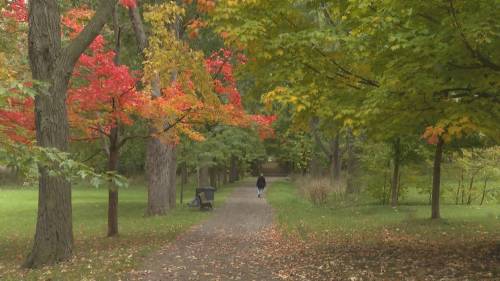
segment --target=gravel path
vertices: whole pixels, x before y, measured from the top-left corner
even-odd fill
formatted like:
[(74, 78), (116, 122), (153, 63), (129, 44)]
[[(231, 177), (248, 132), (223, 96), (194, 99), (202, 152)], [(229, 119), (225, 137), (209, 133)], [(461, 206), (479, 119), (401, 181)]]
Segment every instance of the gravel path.
[(257, 198), (255, 184), (253, 179), (244, 181), (229, 197), (223, 206), (216, 206), (213, 216), (203, 223), (193, 228), (146, 259), (142, 268), (131, 275), (130, 280), (231, 280), (257, 280), (261, 281), (270, 280), (275, 280), (272, 273), (272, 269), (266, 264), (266, 257), (262, 255), (262, 250), (259, 246), (266, 242), (263, 234), (272, 224), (272, 210), (264, 198)]

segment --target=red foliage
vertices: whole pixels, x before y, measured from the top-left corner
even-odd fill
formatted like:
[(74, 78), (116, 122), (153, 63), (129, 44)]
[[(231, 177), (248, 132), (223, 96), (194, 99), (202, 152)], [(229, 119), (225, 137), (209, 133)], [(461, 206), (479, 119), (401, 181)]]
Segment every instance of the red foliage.
[(137, 4), (136, 1), (137, 0), (120, 0), (119, 3), (123, 6), (130, 9), (135, 8)]
[(28, 20), (28, 13), (25, 0), (14, 0), (8, 4), (8, 9), (2, 12), (2, 16), (8, 18), (10, 18), (18, 22), (27, 22)]
[[(126, 66), (116, 66), (113, 60), (115, 56), (114, 52), (105, 50), (105, 38), (99, 35), (91, 44), (87, 53), (82, 55), (79, 59), (73, 74), (67, 100), (70, 125), (80, 129), (88, 135), (95, 135), (96, 129), (106, 131), (118, 124), (129, 125), (133, 123), (130, 116), (142, 102), (141, 97), (135, 88), (137, 80)], [(28, 142), (34, 138), (35, 127), (34, 122), (34, 102), (32, 98), (11, 98), (9, 108), (0, 110), (0, 124), (5, 133), (14, 141)], [(67, 15), (62, 18), (62, 22), (69, 32), (69, 37), (73, 38), (83, 29), (82, 20), (90, 18), (93, 13), (89, 10), (81, 8), (69, 11)]]
[(8, 100), (9, 106), (10, 107), (0, 110), (0, 125), (4, 133), (12, 140), (17, 142), (28, 143), (34, 138), (35, 125), (34, 118), (34, 100), (31, 98), (13, 97)]
[(252, 122), (257, 125), (260, 138), (263, 139), (274, 137), (274, 131), (272, 127), (273, 122), (278, 118), (273, 115), (268, 116), (264, 115), (249, 115), (244, 112), (240, 93), (237, 87), (236, 79), (234, 73), (233, 60), (240, 64), (245, 64), (247, 60), (245, 55), (241, 53), (234, 54), (231, 50), (222, 49), (217, 52), (214, 52), (206, 61), (207, 68), (214, 78), (214, 88), (217, 94), (227, 98), (227, 104), (223, 106), (225, 114), (229, 117), (226, 119), (230, 120), (229, 124), (239, 126), (245, 126)]
[(191, 0), (184, 0), (184, 3), (190, 5), (194, 3), (196, 4), (197, 11), (201, 13), (206, 13), (211, 11), (215, 8), (216, 4), (214, 0), (199, 0), (195, 1)]
[[(140, 96), (135, 87), (138, 80), (132, 73), (127, 66), (114, 64), (115, 52), (105, 50), (105, 38), (99, 34), (91, 44), (87, 53), (81, 55), (75, 68), (68, 94), (68, 106), (70, 122), (73, 127), (78, 127), (88, 134), (93, 135), (98, 130), (108, 131), (113, 127), (119, 125), (131, 125), (134, 121), (129, 117), (142, 102)], [(69, 16), (63, 18), (64, 25), (71, 30), (70, 36), (73, 37), (81, 31), (82, 27), (78, 20), (89, 16), (89, 12), (84, 10), (72, 10)]]
[(275, 134), (274, 130), (272, 126), (275, 121), (276, 121), (277, 117), (276, 115), (251, 115), (250, 117), (258, 126), (259, 137), (262, 139), (274, 138)]
[[(105, 39), (100, 34), (91, 44), (88, 51), (80, 57), (74, 71), (67, 99), (70, 124), (84, 132), (87, 137), (95, 136), (96, 131), (108, 132), (113, 127), (119, 124), (126, 125), (132, 124), (131, 114), (137, 114), (153, 122), (164, 124), (174, 116), (186, 116), (176, 126), (175, 138), (178, 139), (178, 133), (186, 133), (195, 138), (200, 138), (192, 128), (193, 124), (209, 121), (214, 121), (229, 125), (245, 127), (253, 123), (258, 126), (259, 134), (263, 139), (273, 136), (272, 124), (276, 118), (275, 116), (249, 115), (244, 112), (234, 73), (233, 62), (242, 64), (246, 63), (246, 57), (241, 53), (234, 55), (232, 51), (223, 49), (213, 53), (205, 62), (208, 72), (213, 76), (214, 90), (221, 98), (223, 104), (216, 107), (207, 104), (191, 95), (186, 95), (186, 91), (194, 91), (194, 83), (190, 81), (190, 72), (180, 73), (187, 82), (182, 85), (175, 82), (167, 88), (162, 89), (162, 96), (152, 100), (139, 94), (135, 88), (137, 80), (127, 66), (117, 66), (114, 62), (115, 52), (105, 50)], [(34, 137), (34, 127), (33, 99), (12, 99), (10, 109), (0, 111), (0, 124), (13, 140), (26, 142)], [(61, 20), (68, 37), (73, 38), (83, 30), (83, 22), (91, 17), (93, 12), (85, 8), (77, 8), (68, 12)], [(16, 1), (12, 9), (16, 19), (23, 19), (27, 16), (24, 0)], [(123, 0), (119, 3), (132, 9), (137, 4), (132, 0)], [(206, 5), (211, 6), (210, 1), (204, 1)]]
[(234, 76), (233, 64), (232, 63), (233, 58), (233, 54), (230, 50), (222, 49), (217, 52), (214, 52), (206, 61), (207, 68), (209, 72), (214, 78), (214, 86), (215, 92), (221, 96), (227, 97), (228, 103), (233, 105), (236, 108), (242, 110), (241, 96), (237, 88), (236, 80)]
[(444, 129), (440, 127), (436, 127), (430, 126), (426, 128), (424, 133), (422, 134), (421, 138), (426, 140), (429, 144), (435, 145), (439, 142), (439, 138), (443, 135), (444, 131)]

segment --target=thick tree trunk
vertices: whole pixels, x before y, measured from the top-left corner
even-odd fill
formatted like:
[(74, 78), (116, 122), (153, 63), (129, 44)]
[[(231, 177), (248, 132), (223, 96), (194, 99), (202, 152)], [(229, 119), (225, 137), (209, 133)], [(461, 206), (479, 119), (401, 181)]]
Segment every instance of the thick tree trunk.
[(205, 187), (210, 186), (210, 176), (209, 167), (206, 165), (201, 164), (198, 168), (198, 187)]
[(440, 219), (440, 194), (441, 172), (441, 166), (443, 151), (444, 142), (440, 137), (436, 146), (435, 154), (434, 158), (433, 175), (432, 196), (431, 203), (431, 210), (432, 208), (431, 217), (433, 219)]
[(175, 171), (174, 167), (176, 166), (175, 148), (165, 144), (156, 138), (151, 138), (148, 142), (146, 161), (146, 170), (148, 181), (148, 202), (146, 211), (146, 215), (165, 215), (169, 209), (175, 207), (175, 182)]
[[(62, 50), (61, 39), (60, 16), (58, 2), (54, 0), (34, 0), (29, 2), (29, 33), (28, 44), (30, 65), (33, 79), (44, 82), (46, 86), (34, 86), (38, 94), (35, 99), (35, 119), (37, 144), (43, 147), (53, 147), (65, 152), (68, 148), (69, 128), (66, 107), (66, 94), (70, 77), (77, 59), (102, 29), (116, 1), (102, 1), (96, 13), (80, 34)], [(35, 236), (32, 250), (24, 264), (25, 267), (36, 267), (69, 259), (72, 254), (73, 241), (72, 224), (71, 185), (62, 177), (49, 175), (47, 167), (39, 166), (39, 185), (38, 212)]]
[(398, 204), (398, 193), (400, 170), (400, 160), (401, 156), (400, 147), (400, 140), (401, 139), (397, 138), (394, 143), (393, 146), (393, 172), (391, 186), (391, 206), (395, 208)]
[(237, 156), (232, 156), (230, 160), (230, 169), (229, 182), (234, 182), (239, 180), (238, 161), (239, 160), (235, 157)]

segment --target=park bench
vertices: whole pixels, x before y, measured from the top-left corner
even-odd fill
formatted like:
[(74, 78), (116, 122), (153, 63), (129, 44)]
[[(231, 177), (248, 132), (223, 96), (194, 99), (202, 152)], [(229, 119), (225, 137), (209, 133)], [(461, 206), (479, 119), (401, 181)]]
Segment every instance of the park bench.
[(213, 209), (214, 195), (214, 193), (216, 189), (212, 187), (204, 187), (202, 188), (197, 188), (195, 194), (195, 198), (188, 205), (188, 206), (193, 207), (199, 207), (201, 211), (202, 210), (207, 209)]
[(205, 192), (201, 192), (197, 195), (199, 200), (200, 205), (200, 209), (205, 209), (205, 208), (209, 209), (213, 209), (213, 200), (209, 200), (206, 195)]

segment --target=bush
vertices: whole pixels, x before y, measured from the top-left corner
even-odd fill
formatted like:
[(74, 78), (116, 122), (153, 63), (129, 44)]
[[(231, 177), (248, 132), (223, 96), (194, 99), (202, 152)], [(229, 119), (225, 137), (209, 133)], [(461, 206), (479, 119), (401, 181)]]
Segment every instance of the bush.
[(331, 184), (330, 180), (326, 178), (297, 177), (295, 181), (299, 187), (299, 191), (301, 195), (309, 200), (316, 205), (322, 205), (327, 203), (329, 195), (334, 192), (339, 191), (334, 188)]

